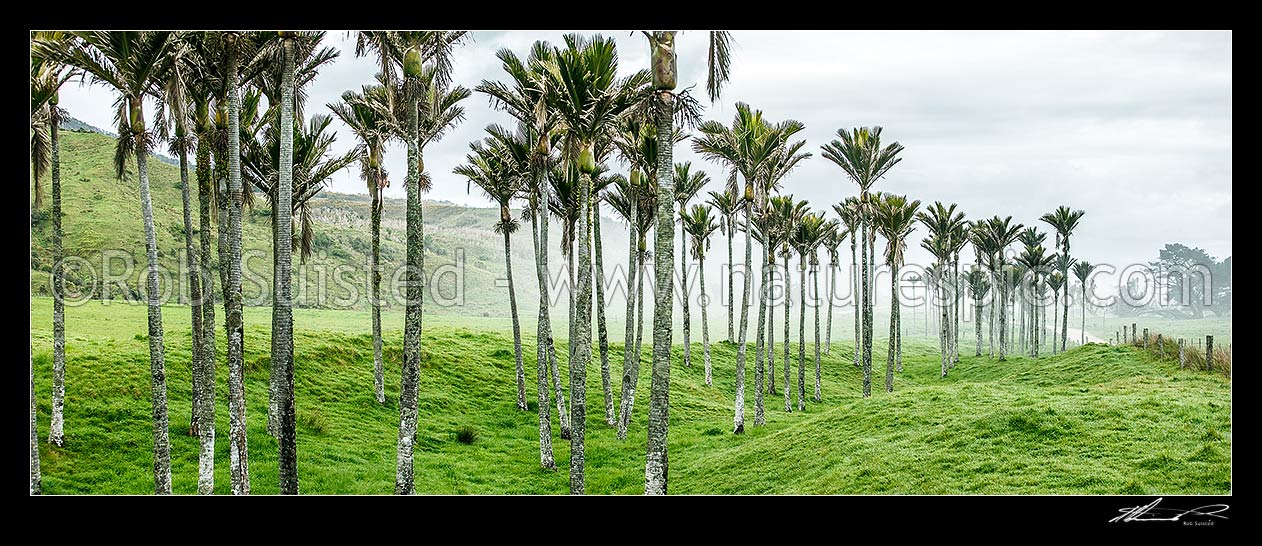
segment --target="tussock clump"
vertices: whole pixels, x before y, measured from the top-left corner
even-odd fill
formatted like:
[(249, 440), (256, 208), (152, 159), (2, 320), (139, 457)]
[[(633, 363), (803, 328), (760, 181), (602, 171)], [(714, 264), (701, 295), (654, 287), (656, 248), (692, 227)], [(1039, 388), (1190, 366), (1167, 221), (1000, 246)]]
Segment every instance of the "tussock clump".
[(457, 441), (464, 444), (472, 444), (476, 442), (480, 435), (475, 428), (469, 425), (465, 425), (457, 430), (455, 434)]

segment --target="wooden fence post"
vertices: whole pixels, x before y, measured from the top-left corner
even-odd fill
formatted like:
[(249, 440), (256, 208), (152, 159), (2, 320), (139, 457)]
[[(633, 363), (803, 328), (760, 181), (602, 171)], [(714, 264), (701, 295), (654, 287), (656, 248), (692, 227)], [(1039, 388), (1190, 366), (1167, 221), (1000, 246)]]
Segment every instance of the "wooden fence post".
[(1161, 333), (1157, 333), (1156, 340), (1157, 346), (1162, 357), (1165, 357), (1163, 341), (1163, 336)]
[(1146, 349), (1148, 348), (1149, 336), (1148, 328), (1144, 328), (1146, 329), (1143, 329), (1143, 348)]
[(1213, 336), (1207, 334), (1205, 344), (1206, 342), (1206, 361), (1207, 371), (1212, 371), (1213, 343)]
[(1186, 357), (1184, 351), (1184, 342), (1183, 338), (1178, 338), (1178, 350), (1180, 366), (1181, 369), (1185, 369), (1186, 365)]

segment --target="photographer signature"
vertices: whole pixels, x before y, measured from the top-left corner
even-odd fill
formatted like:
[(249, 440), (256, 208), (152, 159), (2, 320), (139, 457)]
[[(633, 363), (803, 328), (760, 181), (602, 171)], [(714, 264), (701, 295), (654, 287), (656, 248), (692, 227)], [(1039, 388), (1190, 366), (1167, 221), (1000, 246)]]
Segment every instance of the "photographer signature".
[[(1164, 498), (1158, 498), (1147, 505), (1123, 508), (1119, 509), (1120, 515), (1109, 520), (1110, 523), (1119, 522), (1144, 521), (1179, 521), (1182, 517), (1190, 515), (1227, 519), (1227, 517), (1220, 514), (1230, 507), (1225, 504), (1214, 504), (1186, 510), (1158, 507)], [(1159, 513), (1171, 517), (1157, 517)]]

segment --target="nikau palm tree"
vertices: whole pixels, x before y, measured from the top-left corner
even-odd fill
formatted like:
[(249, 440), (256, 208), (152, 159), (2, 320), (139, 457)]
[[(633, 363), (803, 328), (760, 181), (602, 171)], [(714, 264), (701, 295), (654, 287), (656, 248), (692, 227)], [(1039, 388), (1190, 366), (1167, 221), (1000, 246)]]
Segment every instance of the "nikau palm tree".
[[(548, 79), (546, 72), (554, 50), (547, 42), (537, 41), (532, 46), (525, 62), (510, 50), (500, 49), (496, 54), (510, 79), (509, 84), (484, 80), (475, 89), (488, 96), (493, 106), (510, 114), (529, 137), (529, 141), (533, 143), (528, 184), (528, 207), (530, 214), (539, 298), (536, 353), (540, 464), (545, 469), (555, 469), (551, 443), (551, 429), (548, 391), (549, 363), (554, 377), (556, 368), (555, 346), (552, 332), (548, 296), (548, 245), (549, 207), (552, 197), (546, 174), (552, 169), (551, 136), (556, 123), (555, 111), (546, 107)], [(557, 396), (556, 401), (563, 439), (569, 437), (569, 419), (563, 396)], [(557, 379), (557, 392), (561, 394)]]
[(857, 368), (861, 368), (861, 334), (863, 324), (861, 318), (861, 307), (859, 297), (861, 289), (859, 285), (860, 274), (858, 270), (859, 264), (856, 252), (856, 241), (860, 234), (858, 230), (860, 222), (860, 203), (857, 197), (847, 197), (843, 202), (833, 205), (834, 211), (838, 214), (841, 223), (850, 237), (850, 247), (852, 255), (851, 272), (851, 291), (854, 314), (854, 342), (852, 348), (853, 365)]
[[(49, 442), (60, 447), (64, 444), (65, 350), (63, 286), (64, 282), (62, 237), (62, 215), (59, 126), (67, 114), (59, 105), (59, 87), (79, 73), (62, 64), (33, 58), (31, 75), (32, 121), (31, 151), (34, 181), (34, 206), (37, 210), (41, 204), (41, 174), (46, 171), (50, 174), (51, 197), (53, 278), (52, 283), (53, 305), (53, 387)], [(70, 39), (65, 33), (37, 32), (34, 39), (45, 42), (56, 42)], [(33, 443), (34, 473), (36, 483), (32, 488), (38, 494), (38, 448)]]
[(680, 266), (681, 270), (680, 285), (680, 299), (682, 306), (683, 362), (686, 367), (691, 367), (689, 282), (688, 237), (686, 226), (687, 204), (710, 180), (708, 175), (700, 170), (693, 172), (691, 162), (675, 163), (674, 182), (675, 180), (674, 198), (678, 206), (680, 219)]
[[(1069, 260), (1070, 252), (1069, 239), (1081, 219), (1085, 215), (1085, 211), (1079, 210), (1072, 210), (1066, 206), (1060, 206), (1054, 212), (1042, 215), (1040, 220), (1050, 225), (1056, 230), (1058, 245), (1057, 250)], [(1068, 295), (1068, 282), (1064, 286), (1065, 293), (1062, 316), (1061, 343), (1061, 350), (1064, 351), (1067, 340), (1067, 327), (1069, 300)], [(1059, 264), (1061, 276), (1068, 280), (1069, 268), (1072, 264), (1070, 260)]]
[[(707, 121), (699, 126), (701, 135), (693, 141), (694, 150), (710, 160), (722, 162), (742, 176), (745, 181), (742, 206), (745, 214), (745, 285), (741, 301), (741, 317), (738, 328), (736, 371), (736, 392), (734, 408), (734, 433), (744, 433), (744, 381), (749, 302), (752, 289), (752, 225), (756, 202), (760, 210), (767, 197), (754, 190), (759, 180), (768, 170), (766, 166), (792, 136), (803, 129), (802, 123), (790, 120), (774, 125), (763, 119), (762, 112), (753, 110), (746, 103), (736, 103), (737, 113), (730, 128), (715, 121)], [(791, 148), (800, 149), (801, 144), (794, 144)], [(759, 331), (765, 326), (760, 323)]]
[(728, 316), (727, 327), (728, 335), (727, 339), (729, 343), (735, 343), (734, 300), (733, 239), (737, 230), (736, 217), (739, 210), (739, 196), (733, 187), (720, 192), (710, 191), (709, 205), (713, 206), (718, 216), (720, 229), (727, 239), (727, 304)]
[[(570, 494), (583, 494), (585, 490), (584, 460), (586, 405), (586, 365), (591, 355), (591, 324), (592, 288), (589, 208), (593, 175), (597, 168), (593, 147), (598, 139), (611, 128), (616, 118), (631, 107), (636, 96), (648, 82), (648, 74), (644, 70), (625, 78), (616, 78), (618, 59), (614, 41), (598, 35), (589, 40), (573, 34), (565, 36), (566, 47), (554, 49), (554, 63), (549, 65), (550, 88), (556, 91), (549, 99), (563, 125), (567, 149), (577, 152), (569, 157), (579, 172), (578, 259), (575, 335), (569, 340), (573, 347), (570, 368), (571, 403), (571, 443)], [(674, 217), (670, 209), (671, 195), (658, 197), (666, 200), (666, 232), (673, 232)], [(658, 288), (670, 286), (669, 272), (664, 282), (659, 278)], [(670, 289), (658, 290), (658, 306)], [(669, 126), (665, 135), (659, 135), (659, 140), (670, 138)], [(659, 248), (662, 231), (659, 207)], [(655, 363), (658, 344), (655, 340)], [(655, 315), (655, 332), (659, 322)]]
[(713, 217), (711, 206), (698, 204), (693, 206), (690, 213), (684, 216), (685, 222), (685, 229), (691, 239), (691, 244), (694, 254), (697, 258), (700, 292), (700, 304), (702, 319), (703, 358), (705, 370), (705, 384), (709, 387), (712, 383), (711, 361), (708, 328), (707, 310), (709, 299), (706, 292), (704, 260), (706, 251), (709, 247), (709, 238), (718, 228), (718, 224)]
[[(495, 232), (503, 235), (506, 273), (508, 282), (510, 314), (513, 327), (517, 401), (518, 410), (527, 410), (525, 380), (520, 329), (512, 270), (511, 236), (520, 226), (511, 214), (510, 203), (521, 191), (520, 164), (514, 161), (514, 157), (528, 156), (530, 145), (510, 134), (502, 127), (491, 125), (485, 129), (491, 136), (486, 138), (485, 143), (476, 141), (470, 144), (471, 153), (466, 156), (466, 163), (455, 168), (454, 173), (466, 177), (471, 185), (476, 185), (499, 207), (500, 217), (494, 228)], [(507, 148), (514, 145), (521, 150), (516, 154)]]
[(383, 193), (389, 182), (383, 156), (386, 144), (397, 131), (387, 99), (387, 89), (382, 85), (364, 85), (361, 93), (350, 91), (343, 93), (341, 102), (327, 105), (331, 111), (349, 127), (361, 144), (358, 160), (360, 165), (360, 176), (366, 183), (370, 200), (370, 227), (371, 241), (369, 281), (374, 360), (374, 393), (378, 404), (385, 404), (382, 352), (380, 283), (381, 279), (380, 227), (384, 202)]
[[(397, 494), (412, 494), (414, 490), (413, 449), (417, 426), (419, 363), (421, 353), (423, 276), (423, 225), (421, 191), (430, 181), (424, 173), (422, 154), (423, 146), (439, 137), (463, 118), (463, 110), (455, 104), (468, 97), (469, 91), (460, 86), (447, 90), (451, 50), (466, 37), (464, 32), (433, 31), (429, 32), (399, 32), (392, 41), (390, 56), (393, 63), (401, 65), (403, 74), (402, 101), (405, 112), (404, 119), (408, 158), (406, 220), (407, 242), (405, 283), (407, 287), (404, 332), (402, 378), (400, 393), (400, 417), (395, 490)], [(422, 102), (427, 106), (421, 111)]]
[(872, 186), (902, 159), (897, 157), (904, 147), (896, 142), (882, 148), (880, 140), (882, 127), (857, 127), (850, 131), (838, 130), (838, 138), (823, 146), (823, 156), (839, 166), (848, 177), (859, 186), (859, 222), (864, 242), (862, 253), (862, 310), (863, 319), (862, 337), (863, 397), (869, 397), (871, 392), (872, 327), (872, 308), (873, 302), (868, 265), (868, 249), (875, 237), (875, 232), (872, 228), (872, 199), (870, 193)]
[(824, 242), (823, 246), (828, 253), (829, 261), (829, 270), (828, 293), (826, 297), (827, 305), (827, 311), (824, 355), (831, 354), (831, 329), (833, 321), (833, 298), (836, 288), (836, 280), (840, 259), (838, 250), (848, 233), (847, 228), (839, 223), (835, 229), (831, 230), (828, 237)]
[(1088, 302), (1087, 293), (1088, 284), (1094, 266), (1085, 260), (1078, 260), (1073, 267), (1073, 274), (1078, 281), (1081, 288), (1081, 300), (1082, 314), (1080, 332), (1080, 344), (1086, 344), (1085, 325), (1085, 321), (1086, 307)]
[(996, 292), (999, 309), (998, 321), (999, 325), (999, 361), (1004, 361), (1009, 347), (1009, 336), (1008, 321), (1006, 317), (1008, 307), (1007, 303), (1011, 296), (1008, 289), (1012, 286), (1011, 280), (1005, 272), (1005, 254), (1009, 245), (1016, 241), (1023, 226), (1019, 224), (1013, 224), (1011, 216), (1002, 218), (997, 215), (987, 221), (988, 225), (989, 243), (988, 249), (993, 255), (992, 263), (993, 267), (992, 273), (995, 277)]
[(114, 163), (116, 176), (121, 180), (126, 178), (128, 160), (134, 156), (138, 177), (148, 262), (146, 287), (148, 306), (148, 336), (150, 355), (154, 448), (154, 473), (155, 493), (171, 494), (171, 478), (163, 329), (158, 287), (157, 243), (150, 194), (147, 161), (155, 135), (146, 129), (143, 107), (143, 98), (157, 96), (157, 87), (171, 63), (172, 32), (76, 32), (77, 39), (52, 42), (34, 42), (31, 56), (42, 61), (71, 65), (84, 71), (94, 82), (110, 86), (118, 95), (118, 137)]
[(900, 372), (901, 370), (901, 340), (899, 286), (899, 267), (905, 262), (906, 239), (915, 229), (916, 216), (921, 202), (917, 200), (908, 201), (906, 197), (886, 193), (876, 201), (875, 220), (878, 232), (887, 240), (885, 255), (886, 264), (891, 267), (891, 310), (889, 344), (886, 366), (886, 392), (893, 392), (893, 375), (897, 359)]

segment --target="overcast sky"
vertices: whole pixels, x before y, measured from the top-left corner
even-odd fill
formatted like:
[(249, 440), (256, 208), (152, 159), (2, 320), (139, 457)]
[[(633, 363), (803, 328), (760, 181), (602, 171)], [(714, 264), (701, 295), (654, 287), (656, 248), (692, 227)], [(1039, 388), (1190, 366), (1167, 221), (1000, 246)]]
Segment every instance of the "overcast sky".
[[(729, 123), (738, 100), (763, 110), (772, 122), (791, 117), (806, 124), (807, 149), (816, 154), (785, 180), (785, 190), (821, 209), (857, 191), (837, 167), (817, 154), (839, 128), (881, 124), (885, 139), (904, 144), (903, 161), (875, 187), (925, 201), (957, 202), (970, 218), (1009, 215), (1027, 225), (1061, 203), (1088, 211), (1073, 239), (1073, 255), (1098, 263), (1125, 264), (1153, 259), (1162, 243), (1177, 242), (1203, 247), (1220, 259), (1231, 254), (1232, 40), (1227, 32), (930, 32), (736, 31), (731, 80), (719, 104), (708, 105), (704, 117)], [(426, 166), (436, 181), (428, 198), (480, 206), (489, 205), (479, 193), (466, 194), (466, 181), (450, 173), (488, 123), (508, 124), (508, 116), (492, 110), (484, 96), (476, 94), (464, 102), (467, 118), (460, 127), (426, 149)], [(454, 82), (471, 88), (483, 79), (505, 79), (494, 51), (506, 46), (524, 57), (534, 40), (561, 41), (562, 32), (479, 32), (454, 55)], [(324, 42), (342, 53), (309, 87), (308, 112), (328, 112), (324, 105), (372, 80), (376, 68), (372, 58), (357, 59), (346, 31), (330, 31)], [(75, 117), (102, 128), (112, 127), (111, 94), (103, 88), (69, 85), (62, 93), (62, 104)], [(694, 93), (704, 95), (706, 32), (683, 32), (678, 39), (680, 89), (695, 84)], [(621, 75), (649, 66), (647, 42), (640, 33), (604, 31), (617, 40)], [(388, 151), (387, 166), (395, 179), (387, 195), (403, 198), (404, 148), (397, 145)], [(345, 170), (333, 178), (331, 191), (366, 192), (355, 170)], [(675, 149), (676, 161), (693, 161), (717, 179), (723, 170), (696, 157), (687, 141)], [(335, 117), (339, 151), (355, 145), (353, 135)], [(923, 263), (929, 261), (918, 245), (924, 227), (918, 228), (908, 261)]]

